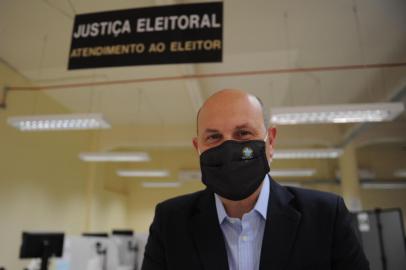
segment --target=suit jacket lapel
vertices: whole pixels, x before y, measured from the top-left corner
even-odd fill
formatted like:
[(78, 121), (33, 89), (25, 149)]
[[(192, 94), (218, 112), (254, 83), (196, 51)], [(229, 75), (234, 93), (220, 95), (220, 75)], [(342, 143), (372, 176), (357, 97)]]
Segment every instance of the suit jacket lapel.
[(288, 203), (295, 197), (287, 190), (278, 184), (270, 178), (270, 196), (268, 204), (267, 218), (262, 245), (260, 260), (260, 270), (265, 270), (272, 269), (281, 270), (285, 269), (287, 263), (296, 237), (296, 232), (300, 222), (301, 214), (291, 206)]
[(228, 260), (223, 235), (219, 223), (216, 210), (214, 196), (212, 193), (206, 190), (202, 195), (197, 205), (197, 209), (192, 218), (191, 228), (196, 247), (204, 269), (210, 270), (215, 269), (221, 269), (228, 270)]

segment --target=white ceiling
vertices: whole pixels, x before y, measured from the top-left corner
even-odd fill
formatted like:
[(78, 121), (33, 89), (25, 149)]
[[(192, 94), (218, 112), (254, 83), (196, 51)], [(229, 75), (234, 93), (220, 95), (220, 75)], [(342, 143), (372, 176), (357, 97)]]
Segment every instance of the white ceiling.
[[(308, 1), (286, 0), (224, 0), (224, 55), (222, 63), (187, 65), (167, 65), (122, 67), (67, 71), (67, 61), (74, 14), (151, 6), (161, 4), (199, 2), (203, 1), (103, 0), (88, 1), (72, 0), (0, 0), (0, 58), (35, 84), (41, 86), (48, 85), (114, 81), (196, 74), (210, 74), (303, 68), (333, 67), (368, 64), (406, 63), (406, 0), (347, 0), (337, 1), (315, 0)], [(237, 88), (244, 89), (261, 97), (267, 106), (294, 106), (320, 104), (358, 103), (387, 101), (390, 95), (406, 85), (406, 65), (399, 67), (337, 70), (275, 74), (271, 72), (265, 74), (211, 77), (195, 80), (180, 80), (137, 83), (48, 90), (43, 91), (73, 112), (103, 112), (114, 127), (143, 125), (148, 126), (179, 126), (194, 127), (195, 113), (200, 102), (216, 91), (223, 88)], [(283, 145), (288, 147), (298, 141), (297, 134), (309, 134), (300, 138), (305, 145), (330, 144), (338, 143), (351, 126), (328, 126), (282, 127), (281, 132), (284, 136)], [(388, 138), (406, 141), (406, 121), (404, 116), (390, 125), (403, 128), (385, 128), (389, 132), (380, 131), (380, 139)]]

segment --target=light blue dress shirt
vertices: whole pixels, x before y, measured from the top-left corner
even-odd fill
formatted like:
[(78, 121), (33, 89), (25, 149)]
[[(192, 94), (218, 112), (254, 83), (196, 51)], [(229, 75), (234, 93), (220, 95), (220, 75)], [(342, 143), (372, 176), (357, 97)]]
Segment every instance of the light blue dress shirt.
[(257, 201), (254, 208), (249, 212), (243, 215), (242, 219), (229, 217), (226, 212), (224, 207), (218, 195), (215, 193), (215, 200), (218, 218), (222, 232), (223, 232), (228, 259), (229, 269), (232, 270), (258, 270), (259, 266), (262, 242), (266, 222), (269, 194), (269, 189), (270, 185), (268, 175), (266, 175)]

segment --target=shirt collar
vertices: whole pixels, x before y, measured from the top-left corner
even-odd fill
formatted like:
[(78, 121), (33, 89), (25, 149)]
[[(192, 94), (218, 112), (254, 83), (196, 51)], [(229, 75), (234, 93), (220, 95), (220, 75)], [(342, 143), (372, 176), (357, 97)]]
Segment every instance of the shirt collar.
[[(269, 191), (270, 187), (269, 178), (267, 174), (264, 179), (262, 187), (257, 201), (254, 207), (254, 210), (258, 212), (263, 218), (264, 219), (266, 219), (267, 215), (268, 202), (269, 198)], [(222, 224), (225, 218), (228, 217), (222, 202), (221, 202), (220, 198), (217, 194), (213, 194), (215, 195), (215, 201), (219, 223)]]

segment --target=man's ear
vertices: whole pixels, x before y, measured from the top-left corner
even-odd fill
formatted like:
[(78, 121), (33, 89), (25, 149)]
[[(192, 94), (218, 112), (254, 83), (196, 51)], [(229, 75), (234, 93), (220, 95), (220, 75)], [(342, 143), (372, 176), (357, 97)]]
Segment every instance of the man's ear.
[(198, 152), (198, 141), (197, 137), (194, 137), (192, 140), (193, 145), (196, 151)]
[(277, 131), (275, 127), (269, 127), (268, 130), (268, 138), (270, 146), (273, 148), (277, 133)]
[(269, 154), (268, 161), (269, 163), (272, 162), (274, 151), (274, 145), (277, 132), (275, 127), (271, 127), (269, 128), (268, 129), (268, 142), (267, 142), (269, 146), (269, 151), (268, 156)]

